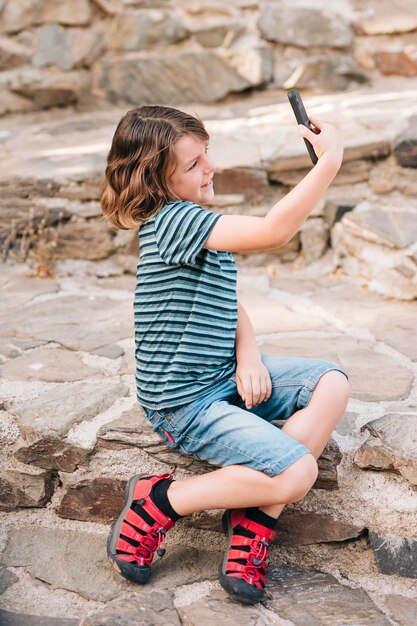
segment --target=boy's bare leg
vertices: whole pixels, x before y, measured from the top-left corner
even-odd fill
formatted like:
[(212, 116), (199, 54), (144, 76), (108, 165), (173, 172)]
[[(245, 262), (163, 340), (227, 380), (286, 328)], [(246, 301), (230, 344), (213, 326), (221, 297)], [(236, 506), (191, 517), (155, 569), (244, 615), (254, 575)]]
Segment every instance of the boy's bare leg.
[(345, 376), (339, 372), (333, 371), (324, 375), (320, 380), (307, 407), (294, 414), (286, 423), (283, 430), (308, 447), (313, 452), (303, 456), (283, 472), (271, 478), (264, 473), (241, 465), (228, 466), (203, 475), (172, 483), (168, 491), (170, 503), (178, 514), (183, 515), (203, 510), (241, 508), (258, 506), (269, 515), (277, 518), (286, 504), (299, 500), (307, 494), (317, 478), (317, 465), (316, 460), (324, 448), (337, 422), (343, 414), (346, 407), (348, 395), (348, 385)]
[[(349, 397), (349, 384), (345, 376), (340, 372), (333, 370), (323, 375), (316, 386), (308, 405), (291, 416), (282, 428), (285, 432), (310, 449), (315, 459), (319, 458), (332, 434), (334, 428), (345, 412)], [(273, 517), (278, 517), (285, 505), (259, 506), (262, 511)]]

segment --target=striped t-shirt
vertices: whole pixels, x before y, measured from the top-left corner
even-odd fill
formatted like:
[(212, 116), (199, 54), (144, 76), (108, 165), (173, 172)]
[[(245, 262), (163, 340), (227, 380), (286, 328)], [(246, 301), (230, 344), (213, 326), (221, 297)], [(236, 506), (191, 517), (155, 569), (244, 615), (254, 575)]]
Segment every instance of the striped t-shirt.
[(159, 410), (186, 404), (207, 393), (233, 374), (236, 368), (235, 351), (235, 336), (237, 323), (236, 266), (231, 253), (202, 248), (220, 215), (187, 201), (172, 201), (165, 205), (156, 216), (145, 222), (139, 229), (140, 257), (137, 268), (134, 305), (136, 374), (137, 396), (139, 404), (152, 410)]

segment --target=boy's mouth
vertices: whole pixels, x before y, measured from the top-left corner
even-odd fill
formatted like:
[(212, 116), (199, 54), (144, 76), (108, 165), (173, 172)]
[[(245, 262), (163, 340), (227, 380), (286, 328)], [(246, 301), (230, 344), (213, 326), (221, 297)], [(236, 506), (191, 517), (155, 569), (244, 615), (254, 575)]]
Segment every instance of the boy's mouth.
[(212, 185), (213, 181), (212, 177), (207, 183), (201, 186), (202, 188), (206, 188)]

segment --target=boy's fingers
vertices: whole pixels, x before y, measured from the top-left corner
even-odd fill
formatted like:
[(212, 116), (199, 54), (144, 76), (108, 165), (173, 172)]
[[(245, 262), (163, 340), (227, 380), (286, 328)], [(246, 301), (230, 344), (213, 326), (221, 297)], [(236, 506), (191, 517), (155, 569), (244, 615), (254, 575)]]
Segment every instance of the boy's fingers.
[(298, 126), (298, 130), (301, 136), (303, 136), (305, 138), (310, 140), (316, 136), (316, 134), (311, 130), (305, 126), (301, 124), (299, 125)]
[(322, 122), (318, 121), (317, 119), (310, 116), (310, 122), (319, 130), (317, 131), (321, 131), (322, 127)]

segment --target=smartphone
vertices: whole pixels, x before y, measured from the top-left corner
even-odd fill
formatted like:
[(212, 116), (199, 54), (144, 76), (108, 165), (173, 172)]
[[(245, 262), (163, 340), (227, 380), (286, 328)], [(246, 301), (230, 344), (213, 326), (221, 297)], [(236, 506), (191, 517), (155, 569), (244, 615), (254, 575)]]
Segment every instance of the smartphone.
[[(287, 94), (289, 101), (291, 105), (296, 118), (297, 122), (304, 125), (311, 130), (316, 134), (320, 134), (320, 130), (312, 126), (307, 114), (298, 89), (291, 89)], [(317, 156), (312, 145), (308, 140), (304, 139), (307, 149), (313, 164), (316, 164), (318, 160)]]

